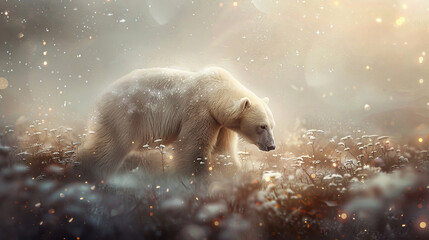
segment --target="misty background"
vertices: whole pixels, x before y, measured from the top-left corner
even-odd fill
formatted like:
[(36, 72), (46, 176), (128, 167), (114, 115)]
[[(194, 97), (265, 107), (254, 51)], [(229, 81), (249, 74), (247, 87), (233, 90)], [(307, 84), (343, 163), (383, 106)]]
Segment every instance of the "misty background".
[(285, 0), (212, 1), (184, 0), (112, 0), (98, 1), (68, 0), (0, 0), (0, 125), (13, 124), (23, 115), (28, 119), (39, 119), (59, 125), (84, 126), (93, 101), (108, 84), (137, 68), (160, 67), (171, 67), (195, 71), (214, 65), (227, 69), (242, 83), (261, 97), (268, 96), (277, 124), (277, 136), (291, 132), (298, 126), (327, 129), (342, 126), (346, 132), (360, 127), (371, 129), (376, 133), (405, 139), (416, 136), (429, 138), (429, 27), (429, 1), (415, 0), (338, 0), (293, 1)]

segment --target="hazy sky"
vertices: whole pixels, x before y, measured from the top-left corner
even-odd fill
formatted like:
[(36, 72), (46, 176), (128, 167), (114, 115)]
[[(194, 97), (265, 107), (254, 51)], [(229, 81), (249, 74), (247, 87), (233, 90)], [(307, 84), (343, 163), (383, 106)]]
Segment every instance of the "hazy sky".
[(3, 124), (13, 123), (19, 116), (24, 115), (31, 119), (55, 119), (65, 124), (84, 123), (92, 101), (106, 85), (136, 68), (157, 67), (174, 67), (190, 70), (198, 70), (211, 65), (221, 66), (230, 71), (242, 82), (261, 97), (268, 96), (280, 133), (290, 130), (297, 119), (307, 120), (311, 127), (326, 127), (339, 120), (347, 123), (352, 119), (357, 125), (369, 123), (384, 131), (399, 134), (429, 131), (429, 68), (429, 1), (417, 0), (396, 1), (392, 0), (311, 0), (195, 1), (185, 0), (125, 0), (95, 1), (73, 0), (0, 0), (0, 89), (8, 81), (8, 86), (0, 91), (0, 111)]

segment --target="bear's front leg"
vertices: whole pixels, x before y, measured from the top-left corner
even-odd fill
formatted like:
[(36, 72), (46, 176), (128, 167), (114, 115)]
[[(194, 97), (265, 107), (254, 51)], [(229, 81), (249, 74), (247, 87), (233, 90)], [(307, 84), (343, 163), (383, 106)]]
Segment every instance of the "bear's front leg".
[(225, 156), (226, 160), (227, 162), (224, 161), (225, 159), (218, 159), (222, 164), (222, 165), (226, 163), (231, 162), (233, 166), (227, 165), (228, 170), (227, 172), (235, 173), (241, 169), (241, 162), (238, 160), (237, 147), (238, 138), (237, 133), (229, 129), (222, 127), (219, 132), (214, 149), (212, 152), (212, 159), (215, 159), (221, 155)]
[(189, 177), (193, 176), (198, 177), (204, 177), (208, 172), (209, 165), (213, 163), (211, 158), (213, 149), (216, 142), (216, 138), (219, 132), (220, 127), (213, 119), (208, 120), (197, 123), (185, 123), (182, 127), (181, 131), (174, 145), (173, 160), (171, 166), (173, 175)]
[(238, 164), (238, 157), (236, 147), (237, 149), (237, 143), (238, 139), (237, 134), (233, 131), (229, 129), (222, 127), (219, 132), (214, 149), (212, 153), (213, 157), (214, 158), (219, 155), (229, 156), (229, 161), (230, 161), (234, 164)]

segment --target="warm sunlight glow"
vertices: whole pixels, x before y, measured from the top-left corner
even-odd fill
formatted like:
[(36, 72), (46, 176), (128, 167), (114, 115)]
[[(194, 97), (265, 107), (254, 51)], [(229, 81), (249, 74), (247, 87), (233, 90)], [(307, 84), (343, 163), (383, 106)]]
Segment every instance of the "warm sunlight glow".
[(111, 238), (144, 239), (163, 238), (192, 239), (272, 239), (307, 238), (376, 239), (386, 235), (391, 239), (409, 236), (424, 239), (429, 233), (429, 177), (428, 156), (429, 144), (429, 73), (428, 60), (429, 0), (318, 0), (227, 0), (209, 1), (183, 0), (155, 0), (45, 1), (3, 0), (6, 4), (0, 8), (1, 31), (0, 54), (0, 200), (0, 236), (4, 239), (36, 239), (40, 236), (81, 239)]

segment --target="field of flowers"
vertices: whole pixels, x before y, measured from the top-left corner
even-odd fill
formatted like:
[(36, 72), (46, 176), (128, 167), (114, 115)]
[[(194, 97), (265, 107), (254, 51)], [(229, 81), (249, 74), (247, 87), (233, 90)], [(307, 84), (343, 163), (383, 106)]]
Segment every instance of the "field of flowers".
[(26, 128), (2, 127), (0, 146), (0, 236), (4, 239), (429, 239), (429, 158), (427, 146), (423, 141), (410, 146), (397, 144), (387, 136), (369, 135), (357, 130), (346, 136), (314, 129), (299, 130), (293, 143), (279, 146), (275, 153), (239, 152), (243, 171), (235, 172), (227, 156), (218, 156), (208, 180), (202, 188), (195, 188), (197, 179), (172, 181), (161, 174), (157, 177), (145, 175), (140, 164), (125, 170), (121, 176), (109, 182), (89, 182), (79, 171), (78, 149), (89, 132), (79, 134), (70, 128), (47, 129), (41, 121), (36, 121)]

